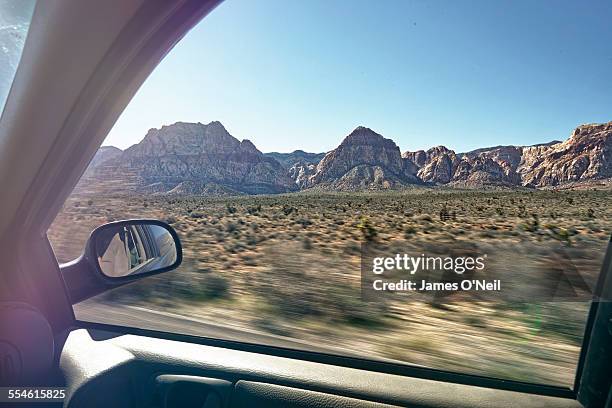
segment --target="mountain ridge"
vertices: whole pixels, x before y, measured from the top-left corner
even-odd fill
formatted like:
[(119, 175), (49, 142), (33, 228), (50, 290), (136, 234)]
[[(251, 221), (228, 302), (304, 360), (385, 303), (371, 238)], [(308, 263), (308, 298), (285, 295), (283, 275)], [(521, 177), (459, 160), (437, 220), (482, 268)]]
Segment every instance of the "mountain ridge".
[(424, 150), (402, 152), (395, 142), (364, 126), (359, 126), (342, 139), (336, 148), (326, 153), (310, 153), (299, 149), (289, 153), (263, 153), (248, 139), (239, 140), (231, 135), (219, 121), (213, 121), (208, 124), (181, 122), (148, 131), (142, 141), (122, 151), (111, 146), (102, 146), (92, 161), (86, 173), (89, 182), (99, 182), (101, 178), (121, 179), (123, 175), (129, 175), (131, 189), (159, 194), (260, 194), (274, 194), (314, 188), (333, 191), (349, 191), (398, 189), (413, 185), (440, 185), (463, 188), (476, 188), (485, 186), (543, 188), (612, 178), (612, 123), (579, 125), (565, 141), (554, 141), (527, 146), (503, 145), (475, 149), (467, 152), (458, 153), (444, 146), (437, 146)]

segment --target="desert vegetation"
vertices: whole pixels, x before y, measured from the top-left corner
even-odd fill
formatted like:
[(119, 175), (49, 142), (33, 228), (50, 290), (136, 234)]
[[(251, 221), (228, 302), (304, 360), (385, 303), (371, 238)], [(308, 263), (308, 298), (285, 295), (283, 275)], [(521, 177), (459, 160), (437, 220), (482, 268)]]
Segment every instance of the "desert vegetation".
[(416, 252), (485, 251), (499, 274), (528, 274), (531, 268), (558, 269), (570, 264), (591, 284), (598, 274), (611, 231), (612, 210), (609, 190), (523, 191), (480, 191), (415, 188), (407, 190), (379, 193), (308, 193), (231, 197), (124, 195), (99, 197), (88, 194), (72, 194), (48, 234), (60, 263), (78, 257), (91, 229), (106, 222), (128, 218), (157, 218), (169, 222), (179, 233), (184, 247), (184, 263), (178, 270), (149, 278), (87, 301), (101, 307), (110, 302), (166, 311), (228, 326), (341, 349), (368, 358), (386, 359), (436, 368), (516, 380), (568, 386), (573, 380), (589, 305), (588, 301), (544, 302), (515, 302), (450, 295), (441, 301), (407, 299), (392, 296), (369, 302), (361, 299), (361, 245), (365, 243), (397, 243)]

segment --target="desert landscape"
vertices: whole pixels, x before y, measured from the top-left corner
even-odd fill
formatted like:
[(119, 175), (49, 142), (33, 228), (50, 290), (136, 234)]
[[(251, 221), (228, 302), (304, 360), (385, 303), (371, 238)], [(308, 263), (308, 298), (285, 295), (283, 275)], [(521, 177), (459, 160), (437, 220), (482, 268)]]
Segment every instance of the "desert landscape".
[(526, 147), (499, 146), (461, 154), (441, 146), (425, 151), (401, 153), (395, 143), (362, 126), (354, 130), (336, 149), (326, 153), (260, 153), (251, 142), (234, 139), (217, 121), (207, 125), (182, 123), (150, 131), (141, 143), (126, 150), (102, 147), (47, 234), (60, 263), (78, 257), (92, 228), (110, 221), (131, 218), (157, 218), (172, 224), (184, 245), (184, 263), (178, 270), (136, 282), (75, 306), (95, 306), (103, 315), (105, 305), (120, 304), (162, 311), (248, 332), (293, 339), (353, 355), (521, 381), (566, 386), (572, 385), (590, 302), (584, 297), (571, 301), (504, 301), (452, 293), (442, 300), (409, 300), (394, 295), (367, 302), (361, 296), (361, 251), (363, 243), (398, 244), (416, 253), (488, 252), (491, 267), (502, 275), (574, 268), (591, 286), (597, 277), (611, 233), (612, 124), (579, 126), (566, 141)]

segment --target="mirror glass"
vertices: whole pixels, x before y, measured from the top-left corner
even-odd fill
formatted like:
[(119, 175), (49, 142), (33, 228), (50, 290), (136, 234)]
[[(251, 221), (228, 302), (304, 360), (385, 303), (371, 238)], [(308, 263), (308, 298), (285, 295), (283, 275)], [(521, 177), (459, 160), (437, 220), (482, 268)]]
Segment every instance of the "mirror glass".
[(97, 231), (94, 237), (93, 247), (96, 259), (102, 272), (109, 277), (123, 277), (131, 275), (155, 272), (174, 265), (177, 261), (177, 249), (172, 235), (167, 229), (160, 225), (143, 223), (110, 225)]

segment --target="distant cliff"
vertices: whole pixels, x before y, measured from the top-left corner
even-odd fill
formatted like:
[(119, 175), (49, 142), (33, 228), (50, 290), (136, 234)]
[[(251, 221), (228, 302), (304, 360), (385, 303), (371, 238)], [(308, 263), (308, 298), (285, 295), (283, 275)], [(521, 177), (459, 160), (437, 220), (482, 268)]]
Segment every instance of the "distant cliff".
[(338, 147), (327, 153), (309, 153), (299, 150), (289, 153), (262, 153), (248, 140), (240, 141), (228, 133), (220, 122), (212, 122), (208, 124), (179, 122), (159, 129), (151, 129), (141, 142), (123, 151), (112, 147), (102, 147), (95, 156), (81, 183), (81, 188), (95, 188), (96, 184), (111, 186), (115, 189), (162, 194), (213, 195), (256, 194), (275, 194), (313, 188), (335, 191), (351, 191), (381, 189), (397, 189), (412, 185), (443, 185), (451, 187), (474, 188), (489, 186), (540, 188), (612, 178), (612, 123), (583, 125), (576, 128), (567, 140), (531, 146), (498, 146), (459, 153), (442, 146), (402, 154), (395, 142), (366, 127), (358, 127), (345, 137)]
[(105, 168), (94, 172), (98, 178), (119, 178), (124, 174), (130, 174), (137, 178), (135, 185), (139, 190), (158, 193), (197, 194), (222, 191), (251, 194), (293, 192), (297, 187), (283, 166), (275, 159), (265, 156), (248, 140), (240, 141), (229, 134), (220, 122), (212, 122), (208, 124), (179, 122), (159, 129), (151, 129), (140, 143), (132, 146), (120, 154), (102, 162)]
[(607, 179), (612, 177), (612, 123), (584, 125), (577, 128), (565, 142), (556, 141), (545, 144), (530, 146), (501, 146), (479, 149), (459, 155), (443, 146), (432, 148), (427, 151), (405, 152), (402, 156), (414, 163), (418, 168), (417, 176), (423, 181), (438, 184), (447, 184), (453, 186), (476, 187), (484, 185), (520, 186), (531, 187), (550, 187), (572, 182)]

